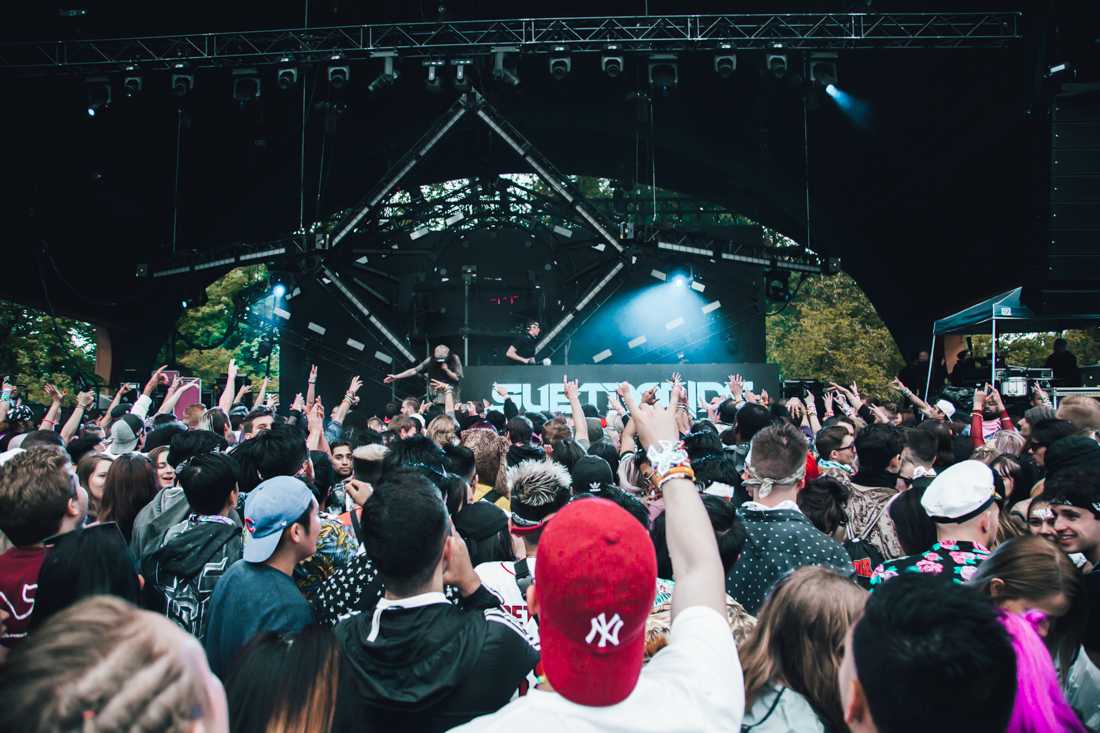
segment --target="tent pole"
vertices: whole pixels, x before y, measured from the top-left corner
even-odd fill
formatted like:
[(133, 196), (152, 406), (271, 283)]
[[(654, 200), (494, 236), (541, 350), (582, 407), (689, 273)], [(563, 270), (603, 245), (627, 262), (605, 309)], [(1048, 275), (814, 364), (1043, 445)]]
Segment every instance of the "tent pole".
[(994, 315), (992, 322), (992, 353), (991, 376), (990, 385), (995, 385), (995, 380), (997, 352), (997, 339), (996, 316)]
[(931, 382), (936, 341), (935, 329), (933, 327), (933, 331), (929, 353), (928, 369), (927, 373), (926, 382), (923, 399), (926, 403), (928, 401)]

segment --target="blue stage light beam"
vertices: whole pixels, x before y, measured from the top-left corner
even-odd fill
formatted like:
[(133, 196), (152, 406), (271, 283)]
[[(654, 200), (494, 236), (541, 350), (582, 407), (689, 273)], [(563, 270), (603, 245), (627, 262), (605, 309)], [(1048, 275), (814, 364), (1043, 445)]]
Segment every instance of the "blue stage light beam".
[(858, 127), (865, 130), (871, 129), (874, 123), (873, 107), (866, 101), (858, 98), (840, 88), (835, 84), (830, 83), (825, 88), (826, 94), (833, 99), (842, 112)]
[(282, 297), (286, 294), (286, 289), (284, 285), (280, 283), (275, 285), (272, 290), (273, 294), (277, 299)]

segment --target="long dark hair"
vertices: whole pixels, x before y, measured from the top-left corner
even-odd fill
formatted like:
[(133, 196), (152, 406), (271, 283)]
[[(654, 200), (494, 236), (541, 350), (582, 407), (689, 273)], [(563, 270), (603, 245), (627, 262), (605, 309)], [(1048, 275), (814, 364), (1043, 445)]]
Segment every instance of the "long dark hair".
[(115, 459), (106, 477), (103, 494), (98, 516), (100, 520), (117, 522), (125, 538), (130, 541), (134, 521), (139, 511), (152, 500), (158, 490), (155, 468), (149, 459), (138, 453), (127, 453)]
[(312, 625), (295, 634), (281, 634), (266, 632), (256, 637), (244, 650), (226, 685), (231, 730), (235, 733), (265, 733), (274, 729), (285, 733), (307, 733), (332, 730), (341, 665), (339, 647), (331, 628)]

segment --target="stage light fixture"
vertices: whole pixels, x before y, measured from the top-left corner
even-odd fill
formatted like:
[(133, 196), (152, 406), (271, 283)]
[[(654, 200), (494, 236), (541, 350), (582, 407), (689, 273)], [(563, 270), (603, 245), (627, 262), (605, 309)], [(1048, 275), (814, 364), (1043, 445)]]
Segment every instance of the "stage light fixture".
[(729, 78), (733, 73), (736, 68), (737, 62), (737, 56), (732, 54), (721, 55), (714, 56), (714, 70), (721, 79)]
[(663, 96), (668, 95), (672, 89), (678, 85), (678, 69), (677, 56), (673, 54), (654, 54), (649, 57), (648, 76), (650, 84)]
[(286, 294), (286, 289), (285, 285), (281, 283), (277, 283), (272, 289), (272, 293), (276, 299), (281, 298)]
[(768, 299), (774, 301), (786, 301), (790, 299), (791, 295), (789, 287), (790, 271), (784, 270), (770, 270), (765, 273), (765, 294)]
[(683, 287), (685, 283), (685, 279), (682, 275), (678, 275), (673, 278), (673, 283), (675, 287)]
[(498, 81), (502, 81), (511, 86), (518, 86), (520, 81), (516, 71), (505, 66), (505, 58), (508, 53), (517, 51), (514, 47), (503, 47), (505, 48), (494, 49), (494, 59), (493, 78)]
[(601, 60), (601, 68), (606, 75), (611, 78), (617, 78), (622, 74), (624, 62), (623, 56), (603, 56)]
[(423, 66), (427, 68), (425, 81), (426, 89), (431, 92), (438, 92), (442, 90), (442, 84), (441, 67), (445, 65), (446, 61), (438, 59), (431, 59), (423, 61)]
[(391, 85), (395, 82), (399, 75), (399, 71), (395, 68), (396, 52), (388, 51), (372, 54), (372, 58), (382, 58), (384, 64), (382, 73), (373, 80), (368, 86), (368, 90), (372, 93), (378, 91), (381, 87)]
[(125, 76), (123, 83), (123, 87), (124, 95), (128, 98), (133, 98), (142, 92), (143, 88), (143, 77), (139, 76)]
[(350, 67), (344, 65), (328, 66), (327, 73), (327, 78), (330, 85), (333, 89), (342, 89), (346, 87), (350, 80)]
[(288, 91), (297, 85), (298, 81), (298, 69), (293, 67), (281, 68), (277, 70), (276, 79), (278, 88), (283, 91)]
[(784, 79), (787, 73), (789, 65), (787, 56), (784, 54), (768, 54), (766, 60), (766, 66), (769, 73), (777, 79)]
[(571, 71), (571, 59), (568, 57), (552, 57), (549, 61), (549, 72), (553, 79), (560, 81), (564, 79)]
[(662, 281), (667, 281), (667, 274), (664, 272), (656, 269), (652, 269), (650, 275), (655, 278)]
[(232, 70), (232, 81), (233, 99), (243, 106), (261, 97), (261, 82), (258, 71), (254, 68), (244, 68)]
[(183, 97), (190, 93), (193, 89), (195, 80), (193, 74), (181, 73), (175, 73), (171, 75), (170, 88), (172, 95), (179, 97)]
[(826, 52), (814, 52), (810, 58), (810, 80), (814, 83), (824, 87), (834, 86), (838, 79), (837, 70), (837, 54)]
[(452, 59), (450, 63), (455, 66), (454, 88), (458, 91), (465, 91), (469, 89), (470, 83), (466, 71), (466, 67), (472, 63), (472, 59)]
[(98, 76), (86, 79), (86, 88), (88, 101), (87, 112), (90, 117), (94, 117), (98, 112), (107, 108), (111, 104), (112, 98), (112, 91), (109, 79), (105, 76)]

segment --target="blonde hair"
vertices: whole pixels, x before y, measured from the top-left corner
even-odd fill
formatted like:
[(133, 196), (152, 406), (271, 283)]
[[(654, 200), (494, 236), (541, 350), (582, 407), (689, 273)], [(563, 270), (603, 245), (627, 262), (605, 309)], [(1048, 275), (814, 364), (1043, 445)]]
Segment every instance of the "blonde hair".
[(446, 414), (435, 416), (428, 425), (425, 432), (432, 441), (441, 448), (451, 445), (456, 445), (458, 441), (459, 423), (452, 417)]
[(1084, 395), (1072, 395), (1064, 398), (1059, 402), (1057, 417), (1071, 422), (1081, 433), (1088, 434), (1100, 430), (1100, 400)]
[(198, 645), (198, 641), (175, 628), (170, 621), (112, 596), (93, 596), (53, 616), (10, 655), (0, 678), (0, 729), (44, 733), (48, 731), (94, 731), (98, 733), (185, 732), (211, 704), (201, 669), (183, 653), (187, 645)]
[(742, 662), (747, 707), (768, 683), (775, 682), (786, 686), (806, 698), (827, 729), (845, 730), (837, 680), (842, 655), (841, 649), (846, 632), (863, 608), (868, 594), (855, 583), (833, 571), (819, 566), (806, 566), (781, 579), (774, 587), (757, 615), (756, 625), (739, 650)]
[(1009, 454), (1017, 456), (1021, 455), (1026, 444), (1026, 440), (1022, 434), (1015, 430), (999, 430), (992, 438), (990, 442), (993, 447), (1001, 454)]

